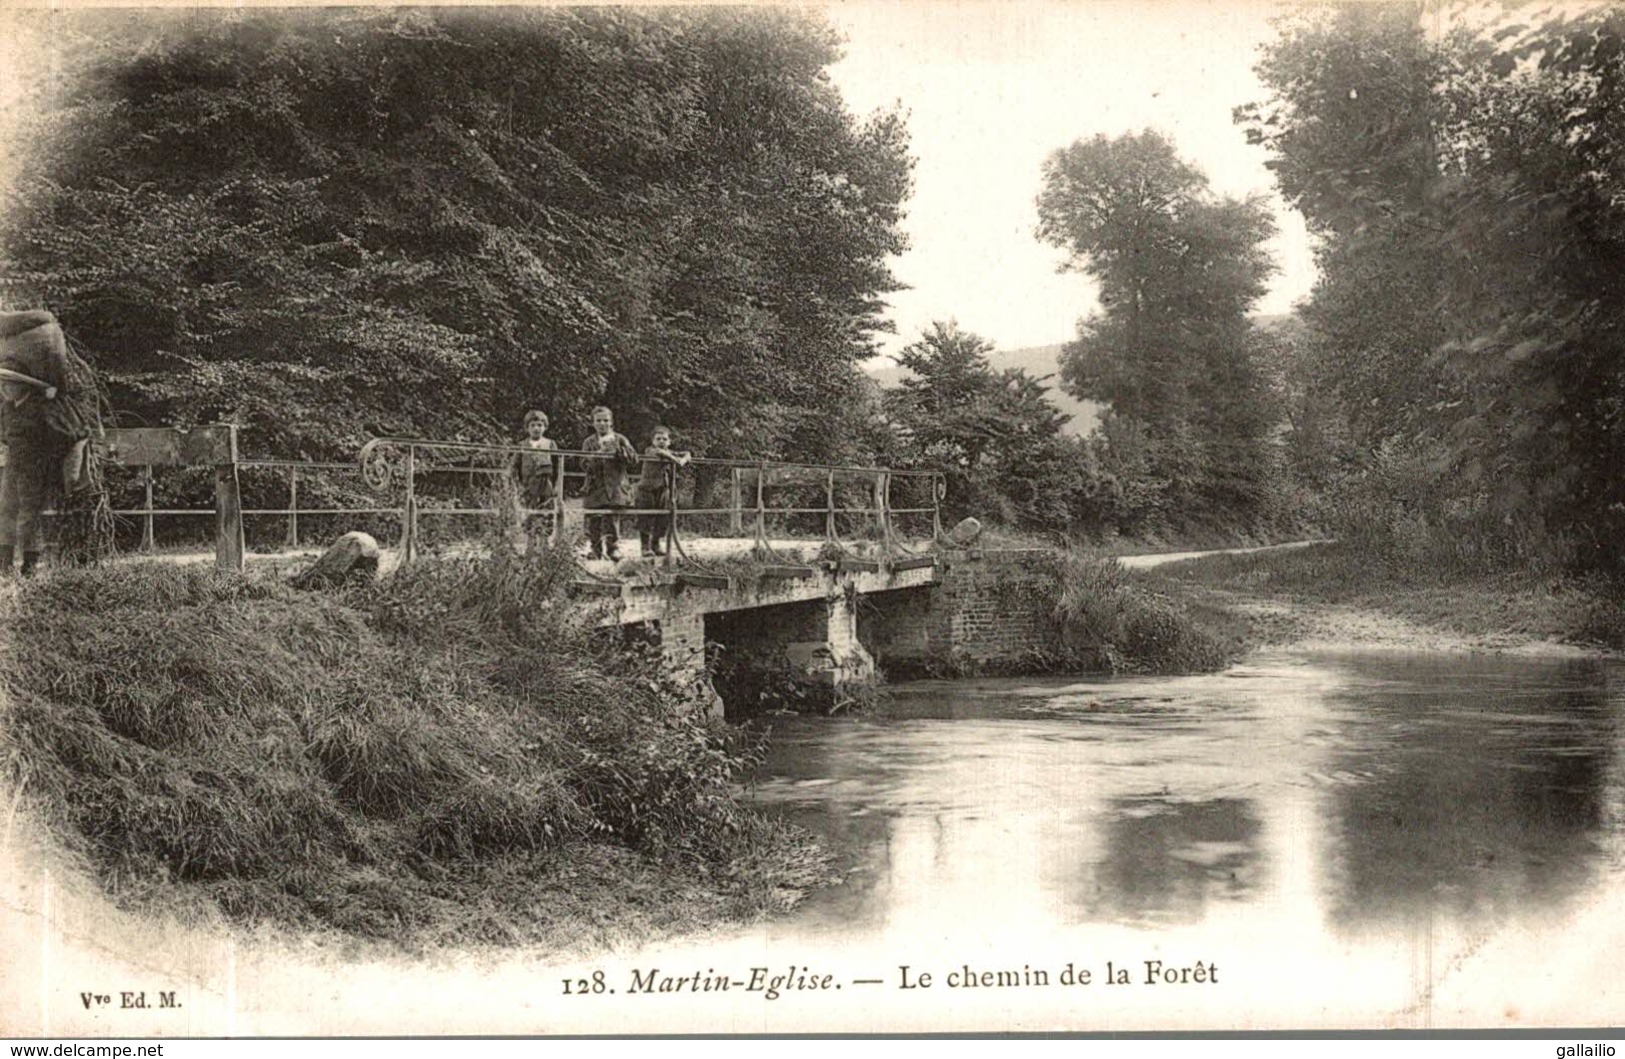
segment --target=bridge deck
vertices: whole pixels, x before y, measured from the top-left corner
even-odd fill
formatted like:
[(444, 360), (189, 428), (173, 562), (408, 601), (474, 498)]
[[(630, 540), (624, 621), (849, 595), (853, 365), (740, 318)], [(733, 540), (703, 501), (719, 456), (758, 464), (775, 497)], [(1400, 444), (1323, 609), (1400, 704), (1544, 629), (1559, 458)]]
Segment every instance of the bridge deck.
[[(756, 545), (752, 539), (736, 537), (690, 538), (683, 541), (684, 552), (694, 562), (673, 564), (673, 571), (706, 572), (713, 564), (748, 559)], [(663, 559), (644, 559), (639, 557), (635, 539), (628, 548), (623, 541), (619, 562), (588, 559), (585, 545), (576, 548), (576, 555), (584, 570), (597, 577), (612, 578), (620, 574), (619, 579), (631, 583), (666, 568)], [(815, 562), (824, 541), (809, 539), (778, 539), (768, 542), (776, 557), (789, 566)], [(248, 551), (245, 560), (256, 565), (302, 566), (322, 554), (322, 546), (264, 552)], [(216, 559), (214, 550), (193, 551), (125, 552), (119, 558), (127, 561), (150, 560), (181, 564), (212, 562)], [(398, 567), (400, 555), (396, 547), (381, 548), (380, 570), (387, 572)], [(476, 554), (478, 545), (464, 544), (445, 549), (443, 554), (458, 555)], [(929, 554), (929, 541), (913, 541), (906, 544), (907, 549), (923, 556)]]

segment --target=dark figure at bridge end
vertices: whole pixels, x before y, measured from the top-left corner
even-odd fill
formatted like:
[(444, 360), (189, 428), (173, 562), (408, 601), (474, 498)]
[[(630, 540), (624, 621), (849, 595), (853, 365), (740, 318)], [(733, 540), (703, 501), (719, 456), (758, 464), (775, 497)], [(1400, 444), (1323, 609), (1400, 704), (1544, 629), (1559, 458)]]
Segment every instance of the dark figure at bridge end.
[(52, 424), (51, 409), (67, 380), (68, 370), (66, 340), (56, 318), (49, 311), (0, 312), (0, 434), (7, 446), (7, 460), (0, 482), (0, 577), (10, 577), (16, 552), (22, 552), (22, 575), (32, 574), (41, 556), (41, 514), (59, 489), (64, 458), (72, 441)]

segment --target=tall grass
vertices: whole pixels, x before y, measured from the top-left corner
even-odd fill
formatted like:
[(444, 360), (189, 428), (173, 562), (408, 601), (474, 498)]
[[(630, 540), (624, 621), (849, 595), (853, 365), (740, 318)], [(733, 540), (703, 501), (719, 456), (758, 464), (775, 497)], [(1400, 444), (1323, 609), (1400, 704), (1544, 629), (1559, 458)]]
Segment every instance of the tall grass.
[(421, 563), (378, 582), (330, 594), (298, 592), (279, 582), (153, 563), (61, 572), (20, 587), (11, 599), (0, 676), (6, 696), (0, 746), (4, 779), (90, 861), (110, 888), (139, 901), (179, 884), (231, 919), (301, 924), (402, 940), (510, 936), (518, 903), (557, 893), (559, 867), (607, 845), (649, 865), (720, 879), (763, 898), (781, 884), (728, 866), (812, 863), (793, 836), (762, 821), (742, 803), (732, 782), (756, 751), (731, 730), (703, 719), (697, 689), (666, 675), (656, 658), (626, 648), (565, 598), (571, 560), (560, 552), (529, 559), (510, 554)]
[(1050, 667), (1070, 670), (1161, 674), (1212, 671), (1231, 663), (1241, 652), (1240, 639), (1224, 627), (1225, 620), (1217, 612), (1153, 588), (1112, 559), (1073, 548), (1052, 553), (1049, 614), (1055, 645)]

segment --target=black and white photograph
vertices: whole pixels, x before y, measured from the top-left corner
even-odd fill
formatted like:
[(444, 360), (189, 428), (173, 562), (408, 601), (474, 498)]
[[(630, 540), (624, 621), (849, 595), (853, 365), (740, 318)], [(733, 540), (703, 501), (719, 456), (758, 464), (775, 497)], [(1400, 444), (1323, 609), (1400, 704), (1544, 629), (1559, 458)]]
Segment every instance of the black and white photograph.
[(866, 0), (854, 3), (462, 6), (4, 5), (0, 26), (0, 1037), (27, 1040), (237, 1038), (1596, 1031), (1625, 1025), (1625, 6), (1585, 3)]

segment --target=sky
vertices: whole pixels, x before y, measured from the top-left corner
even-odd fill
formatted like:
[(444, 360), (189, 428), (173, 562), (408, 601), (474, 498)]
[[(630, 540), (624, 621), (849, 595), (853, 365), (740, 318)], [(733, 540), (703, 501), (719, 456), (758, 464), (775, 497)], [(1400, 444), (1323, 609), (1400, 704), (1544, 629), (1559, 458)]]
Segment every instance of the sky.
[(894, 272), (910, 289), (889, 297), (898, 334), (880, 336), (883, 350), (895, 353), (935, 320), (951, 318), (1005, 350), (1067, 341), (1095, 303), (1095, 286), (1085, 275), (1056, 272), (1066, 254), (1036, 239), (1036, 201), (1044, 158), (1076, 140), (1154, 128), (1170, 136), (1183, 157), (1202, 168), (1219, 194), (1269, 194), (1281, 232), (1270, 246), (1281, 269), (1256, 312), (1286, 313), (1315, 281), (1309, 239), (1301, 218), (1276, 197), (1263, 148), (1249, 146), (1231, 119), (1232, 107), (1264, 97), (1252, 69), (1259, 44), (1275, 36), (1268, 22), (1281, 6), (1240, 0), (1218, 3), (1172, 0), (1042, 2), (1038, 0), (894, 0), (888, 3), (843, 3), (826, 8), (830, 21), (848, 37), (844, 57), (829, 74), (859, 116), (900, 103), (907, 116), (916, 160), (915, 187), (904, 226), (912, 247), (894, 262)]

